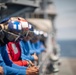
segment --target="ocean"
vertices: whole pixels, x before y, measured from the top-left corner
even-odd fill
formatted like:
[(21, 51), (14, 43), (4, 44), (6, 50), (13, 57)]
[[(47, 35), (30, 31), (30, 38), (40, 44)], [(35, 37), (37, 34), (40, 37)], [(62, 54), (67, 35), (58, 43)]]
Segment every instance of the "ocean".
[(60, 45), (61, 51), (60, 50), (61, 54), (61, 57), (71, 57), (76, 58), (76, 40), (58, 40), (58, 44)]

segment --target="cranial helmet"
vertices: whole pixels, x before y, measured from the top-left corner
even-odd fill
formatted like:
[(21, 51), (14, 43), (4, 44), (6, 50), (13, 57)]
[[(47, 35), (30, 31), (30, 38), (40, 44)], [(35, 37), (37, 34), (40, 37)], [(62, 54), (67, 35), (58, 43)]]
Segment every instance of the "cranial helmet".
[[(19, 37), (17, 36), (24, 35), (25, 32), (26, 34), (29, 29), (29, 25), (27, 21), (23, 18), (19, 17), (13, 17), (9, 18), (8, 20), (8, 18), (4, 20), (2, 20), (4, 21), (0, 23), (3, 23), (7, 21), (7, 25), (5, 25), (8, 27), (4, 28), (5, 26), (4, 24), (0, 26), (4, 27), (2, 28), (6, 33), (7, 34), (11, 35), (10, 38), (11, 36), (14, 37), (16, 36)], [(8, 37), (10, 36), (6, 36)], [(19, 34), (20, 32), (20, 35)]]
[(27, 30), (29, 30), (29, 24), (24, 18), (20, 17), (18, 17), (18, 19), (22, 26), (22, 29)]
[(4, 19), (0, 22), (0, 24), (7, 22), (10, 18), (8, 17)]
[(30, 31), (34, 31), (34, 29), (33, 25), (29, 23), (29, 29)]

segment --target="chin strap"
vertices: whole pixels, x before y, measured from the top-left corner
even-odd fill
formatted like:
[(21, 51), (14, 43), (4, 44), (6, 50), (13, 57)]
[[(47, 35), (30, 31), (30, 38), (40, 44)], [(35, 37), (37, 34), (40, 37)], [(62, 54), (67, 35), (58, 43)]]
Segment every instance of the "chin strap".
[(4, 37), (4, 33), (1, 26), (0, 27), (0, 40), (4, 43), (3, 39)]
[(4, 44), (3, 37), (4, 39), (4, 34), (2, 29), (0, 29), (0, 39)]

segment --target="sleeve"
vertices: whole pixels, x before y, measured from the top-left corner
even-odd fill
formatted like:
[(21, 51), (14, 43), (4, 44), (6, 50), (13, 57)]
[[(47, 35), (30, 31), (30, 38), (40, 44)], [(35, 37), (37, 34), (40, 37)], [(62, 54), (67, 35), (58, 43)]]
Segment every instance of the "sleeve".
[(43, 44), (41, 43), (43, 42), (38, 41), (35, 45), (34, 43), (35, 50), (36, 48), (36, 53), (39, 54), (45, 50), (45, 48)]
[(34, 57), (30, 55), (27, 56), (27, 55), (22, 54), (21, 58), (23, 59), (21, 60), (25, 60), (29, 61), (29, 60), (33, 61), (34, 59)]
[(45, 49), (46, 50), (42, 42), (39, 41), (40, 48), (39, 46), (39, 48), (42, 53)]
[(26, 69), (18, 69), (8, 66), (7, 67), (3, 61), (1, 63), (0, 61), (0, 66), (2, 66), (3, 67), (4, 75), (26, 75)]
[(30, 42), (29, 40), (28, 44), (30, 52), (31, 55), (35, 53), (36, 53), (36, 52), (33, 47), (31, 43)]
[(39, 55), (41, 52), (39, 48), (37, 46), (39, 45), (36, 45), (36, 48), (34, 42), (32, 45), (37, 55)]
[(20, 66), (28, 66), (28, 62), (25, 60), (21, 60), (17, 61), (14, 61), (12, 62)]
[(25, 55), (24, 51), (25, 49), (24, 45), (22, 41), (20, 41), (19, 45), (20, 43), (21, 52), (21, 56), (22, 60), (28, 60), (29, 61), (30, 60), (34, 60), (34, 57), (29, 54)]
[(8, 66), (4, 63), (1, 53), (0, 54), (0, 66), (2, 66), (4, 71), (4, 75), (26, 75), (26, 68), (25, 68), (21, 69), (23, 68), (18, 68), (18, 69)]
[(12, 67), (13, 68), (22, 69), (26, 69), (28, 67), (19, 66), (15, 64), (11, 61), (10, 60), (8, 56), (7, 49), (6, 51), (6, 46), (4, 46), (4, 48), (2, 50), (2, 56), (4, 63), (8, 66)]
[(0, 66), (2, 66), (4, 71), (4, 75), (6, 74), (5, 63), (4, 64), (3, 59), (1, 53), (0, 54)]
[(34, 61), (34, 57), (30, 55), (31, 56), (29, 56), (31, 61)]
[(10, 67), (5, 65), (5, 67), (6, 71), (7, 71), (5, 75), (26, 75), (26, 70), (22, 69), (18, 69)]
[(31, 49), (30, 48), (30, 53), (31, 55), (35, 53), (36, 53), (36, 51)]

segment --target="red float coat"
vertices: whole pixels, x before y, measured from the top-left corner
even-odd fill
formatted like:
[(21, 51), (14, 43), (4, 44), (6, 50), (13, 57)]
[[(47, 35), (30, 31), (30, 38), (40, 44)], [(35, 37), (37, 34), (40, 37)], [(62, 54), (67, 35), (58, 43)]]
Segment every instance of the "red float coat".
[(27, 66), (28, 64), (26, 60), (21, 60), (21, 50), (19, 44), (19, 42), (9, 42), (7, 45), (7, 49), (8, 55), (11, 61), (16, 64), (22, 66)]

